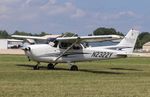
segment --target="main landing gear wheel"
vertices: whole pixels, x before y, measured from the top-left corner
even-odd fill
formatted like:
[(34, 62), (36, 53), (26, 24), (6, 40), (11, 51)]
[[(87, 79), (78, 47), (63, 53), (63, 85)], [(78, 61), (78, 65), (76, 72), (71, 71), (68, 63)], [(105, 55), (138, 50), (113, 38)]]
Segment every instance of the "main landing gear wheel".
[(47, 69), (50, 70), (54, 69), (54, 65), (51, 63), (50, 62), (47, 66)]
[(78, 67), (76, 65), (72, 65), (70, 69), (72, 71), (78, 71)]
[(39, 70), (39, 66), (37, 65), (32, 68), (35, 70)]
[(33, 68), (35, 70), (39, 70), (39, 66), (40, 62), (37, 62), (37, 66), (36, 64)]

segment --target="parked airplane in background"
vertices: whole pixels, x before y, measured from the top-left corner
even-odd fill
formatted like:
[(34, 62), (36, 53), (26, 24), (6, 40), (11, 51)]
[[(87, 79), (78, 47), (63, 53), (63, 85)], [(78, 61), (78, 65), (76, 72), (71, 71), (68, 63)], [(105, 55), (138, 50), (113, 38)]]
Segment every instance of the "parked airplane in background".
[(127, 55), (132, 53), (138, 36), (140, 32), (132, 29), (127, 34), (121, 41), (120, 43), (114, 46), (106, 46), (94, 47), (90, 47), (86, 45), (86, 42), (91, 42), (100, 41), (100, 42), (104, 41), (108, 41), (117, 39), (121, 39), (123, 37), (116, 35), (110, 35), (92, 36), (84, 36), (78, 37), (80, 36), (74, 37), (61, 37), (55, 38), (54, 42), (53, 40), (53, 45), (47, 44), (41, 44), (29, 45), (23, 48), (27, 57), (32, 60), (37, 62), (38, 63), (34, 66), (34, 70), (38, 70), (40, 62), (42, 62), (49, 63), (47, 67), (49, 69), (54, 69), (55, 65), (59, 63), (68, 63), (70, 66), (70, 70), (78, 70), (78, 68), (75, 64), (74, 66), (74, 62), (85, 61), (100, 60), (104, 59), (121, 58), (127, 57)]

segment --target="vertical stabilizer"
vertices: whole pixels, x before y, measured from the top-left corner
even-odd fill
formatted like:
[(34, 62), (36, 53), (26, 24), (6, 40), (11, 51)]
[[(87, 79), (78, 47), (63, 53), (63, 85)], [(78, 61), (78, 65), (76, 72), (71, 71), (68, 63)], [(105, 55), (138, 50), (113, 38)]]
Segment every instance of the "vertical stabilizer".
[(127, 53), (132, 53), (134, 49), (135, 44), (138, 36), (140, 32), (136, 30), (131, 29), (124, 38), (125, 39), (120, 40), (122, 41), (116, 46), (119, 47), (123, 47), (123, 49), (121, 49)]

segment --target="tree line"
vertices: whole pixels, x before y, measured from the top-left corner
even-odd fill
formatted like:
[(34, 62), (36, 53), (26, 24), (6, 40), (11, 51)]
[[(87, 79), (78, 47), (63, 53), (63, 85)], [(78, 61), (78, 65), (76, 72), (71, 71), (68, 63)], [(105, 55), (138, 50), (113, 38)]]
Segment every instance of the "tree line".
[(29, 33), (29, 32), (16, 31), (12, 34), (10, 34), (5, 30), (0, 30), (0, 39), (11, 38), (11, 35), (20, 35), (33, 36), (41, 36), (48, 35), (50, 34), (46, 32), (42, 32), (38, 34)]
[[(27, 32), (17, 31), (16, 30), (13, 34), (9, 34), (6, 30), (0, 30), (0, 39), (9, 38), (11, 38), (11, 35), (19, 35), (34, 36), (41, 36), (48, 35), (50, 34), (46, 32), (42, 32), (38, 34), (37, 33), (35, 34)], [(112, 34), (124, 36), (125, 35), (121, 32), (115, 30), (117, 29), (111, 28), (100, 27), (98, 28), (95, 30), (94, 30), (92, 34), (95, 35), (108, 35)], [(150, 33), (148, 32), (142, 32), (138, 37), (135, 48), (142, 48), (143, 44), (145, 44), (145, 43), (150, 41)], [(66, 32), (61, 35), (66, 36), (75, 36), (77, 35), (71, 32)]]

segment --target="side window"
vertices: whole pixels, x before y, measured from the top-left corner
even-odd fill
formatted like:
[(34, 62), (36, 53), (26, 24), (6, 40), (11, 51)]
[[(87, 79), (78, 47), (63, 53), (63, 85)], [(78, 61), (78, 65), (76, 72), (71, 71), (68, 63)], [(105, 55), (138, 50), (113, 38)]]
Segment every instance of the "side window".
[(78, 50), (82, 49), (82, 46), (79, 44), (75, 44), (73, 47), (74, 50)]
[(67, 49), (71, 44), (72, 43), (61, 42), (59, 46), (61, 49)]
[[(59, 48), (64, 49), (66, 49), (72, 45), (72, 43), (61, 42), (59, 46)], [(81, 44), (77, 44), (73, 45), (72, 49), (74, 50), (78, 50), (82, 49), (82, 48)]]

